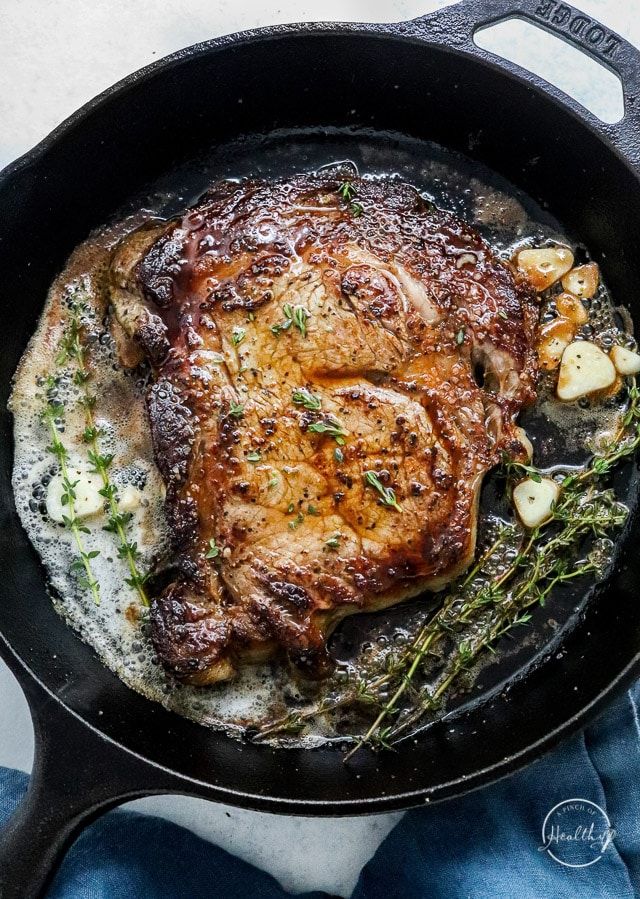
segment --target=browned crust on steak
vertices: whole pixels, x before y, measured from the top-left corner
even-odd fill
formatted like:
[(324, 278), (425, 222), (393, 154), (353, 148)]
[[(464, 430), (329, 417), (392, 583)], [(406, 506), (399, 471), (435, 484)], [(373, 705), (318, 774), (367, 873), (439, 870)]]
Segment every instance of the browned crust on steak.
[[(431, 209), (414, 189), (396, 181), (363, 179), (352, 182), (357, 204), (344, 199), (332, 177), (301, 176), (282, 182), (226, 182), (216, 186), (180, 219), (132, 237), (117, 250), (112, 267), (112, 296), (119, 322), (152, 364), (155, 382), (149, 391), (148, 408), (157, 461), (167, 487), (166, 509), (173, 538), (176, 578), (152, 604), (153, 639), (162, 662), (181, 679), (203, 684), (231, 677), (238, 665), (284, 653), (306, 674), (323, 677), (332, 667), (325, 645), (329, 632), (345, 614), (384, 607), (426, 589), (439, 588), (466, 568), (474, 554), (479, 485), (502, 451), (524, 454), (514, 416), (535, 396), (536, 363), (534, 337), (538, 314), (535, 293), (508, 264), (499, 260), (473, 229), (445, 212)], [(402, 511), (385, 504), (364, 478), (365, 471), (375, 471), (383, 488), (392, 488)], [(319, 410), (292, 402), (293, 392), (302, 387), (320, 400)], [(337, 424), (345, 431), (344, 446), (316, 427)], [(287, 323), (287, 308), (303, 308), (302, 326)], [(207, 559), (211, 539), (219, 554)]]

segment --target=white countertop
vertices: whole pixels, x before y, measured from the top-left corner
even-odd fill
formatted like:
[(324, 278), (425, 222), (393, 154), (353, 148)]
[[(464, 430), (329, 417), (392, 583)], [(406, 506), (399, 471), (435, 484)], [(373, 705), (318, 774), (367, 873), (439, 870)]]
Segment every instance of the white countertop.
[[(0, 168), (27, 150), (80, 105), (128, 73), (175, 50), (224, 33), (276, 23), (319, 20), (396, 21), (413, 17), (448, 4), (434, 0), (282, 0), (275, 9), (267, 9), (255, 0), (192, 0), (187, 4), (153, 0), (0, 0)], [(172, 795), (139, 801), (131, 806), (172, 819), (275, 875), (286, 889), (296, 892), (320, 888), (336, 895), (349, 896), (361, 868), (401, 815), (389, 814), (363, 818), (313, 819), (274, 816)], [(546, 69), (548, 77), (598, 112), (611, 110), (613, 99), (607, 79), (593, 74), (582, 57), (545, 34), (531, 40), (517, 23), (514, 30), (496, 38), (495, 49), (510, 47), (519, 62)], [(0, 661), (0, 764), (29, 771), (32, 763), (33, 737), (27, 706), (12, 676)], [(640, 45), (639, 3), (616, 0), (574, 0), (583, 10)]]

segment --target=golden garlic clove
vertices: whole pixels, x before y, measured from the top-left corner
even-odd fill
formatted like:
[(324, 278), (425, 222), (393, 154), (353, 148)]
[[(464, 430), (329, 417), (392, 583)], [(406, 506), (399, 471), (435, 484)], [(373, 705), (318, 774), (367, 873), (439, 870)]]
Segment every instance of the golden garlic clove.
[(560, 490), (556, 482), (548, 478), (537, 480), (527, 478), (517, 484), (513, 491), (513, 502), (518, 515), (525, 527), (532, 529), (540, 526), (551, 518), (553, 507), (558, 498)]
[(562, 292), (555, 298), (556, 306), (559, 315), (567, 319), (577, 325), (584, 325), (589, 319), (588, 313), (580, 299), (571, 293), (567, 292)]
[(558, 367), (565, 349), (575, 339), (576, 327), (572, 322), (564, 318), (557, 318), (545, 324), (541, 329), (538, 346), (538, 356), (540, 367), (544, 370), (550, 371)]
[(560, 366), (557, 388), (557, 397), (564, 401), (571, 401), (605, 390), (616, 382), (616, 370), (613, 363), (607, 354), (595, 344), (588, 341), (577, 341), (570, 344), (564, 351)]
[(527, 462), (531, 462), (534, 453), (533, 446), (524, 428), (520, 427), (515, 427), (515, 433), (526, 455)]
[(639, 354), (616, 344), (610, 351), (610, 356), (619, 374), (626, 376), (636, 374), (640, 372), (640, 354)]
[(517, 266), (526, 276), (536, 291), (540, 292), (551, 286), (573, 267), (574, 255), (568, 247), (557, 246), (542, 248), (521, 250), (517, 255)]
[(571, 269), (562, 279), (562, 285), (565, 290), (580, 298), (589, 299), (593, 297), (597, 289), (599, 281), (599, 270), (596, 263), (588, 263)]

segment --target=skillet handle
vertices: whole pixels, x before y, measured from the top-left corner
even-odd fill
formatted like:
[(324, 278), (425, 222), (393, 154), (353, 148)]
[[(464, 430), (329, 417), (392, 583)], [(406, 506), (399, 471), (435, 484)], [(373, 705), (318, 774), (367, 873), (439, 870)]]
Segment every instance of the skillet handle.
[[(556, 89), (551, 89), (568, 105), (578, 111), (581, 117), (588, 116), (635, 165), (640, 167), (640, 148), (637, 130), (640, 126), (640, 50), (624, 38), (574, 7), (557, 0), (462, 0), (456, 4), (406, 23), (407, 31), (415, 33), (428, 42), (441, 43), (482, 58), (521, 77), (524, 70), (518, 65), (480, 48), (474, 43), (474, 35), (478, 30), (501, 21), (514, 18), (523, 19), (553, 34), (576, 47), (618, 75), (622, 86), (625, 114), (620, 122), (606, 125), (587, 111), (574, 100)], [(541, 79), (527, 72), (527, 77), (534, 82)]]
[(163, 783), (164, 775), (135, 757), (124, 753), (117, 745), (106, 741), (53, 700), (42, 688), (22, 679), (33, 719), (35, 735), (35, 755), (33, 771), (26, 796), (0, 833), (0, 899), (38, 899), (43, 896), (67, 848), (81, 829), (108, 809), (128, 800), (156, 793), (175, 791), (173, 782)]

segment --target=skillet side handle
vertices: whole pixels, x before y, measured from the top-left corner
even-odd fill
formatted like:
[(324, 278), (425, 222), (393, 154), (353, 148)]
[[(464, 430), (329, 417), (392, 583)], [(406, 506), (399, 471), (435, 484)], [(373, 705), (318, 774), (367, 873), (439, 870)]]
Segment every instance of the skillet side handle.
[[(0, 899), (37, 899), (45, 894), (46, 888), (56, 870), (65, 850), (81, 827), (108, 805), (94, 804), (84, 792), (74, 798), (60, 792), (60, 783), (52, 783), (55, 769), (50, 770), (46, 762), (36, 756), (34, 767), (26, 796), (0, 834)], [(86, 785), (76, 782), (75, 788), (80, 789)]]
[[(620, 79), (623, 93), (625, 115), (619, 123), (605, 124), (592, 117), (602, 130), (636, 168), (640, 170), (640, 139), (638, 132), (640, 125), (640, 50), (620, 35), (603, 25), (591, 16), (559, 0), (461, 0), (453, 5), (404, 23), (405, 29), (428, 42), (443, 43), (496, 63), (510, 72), (523, 73), (522, 68), (477, 46), (473, 39), (476, 32), (498, 22), (515, 18), (523, 19), (551, 33), (585, 53), (615, 73)], [(587, 112), (568, 96), (566, 102), (584, 116)]]
[(175, 784), (163, 783), (164, 775), (101, 737), (38, 689), (38, 704), (29, 696), (35, 732), (35, 755), (33, 771), (26, 796), (0, 833), (0, 899), (39, 899), (43, 896), (67, 848), (82, 828), (107, 810), (125, 801), (147, 795), (175, 790)]

